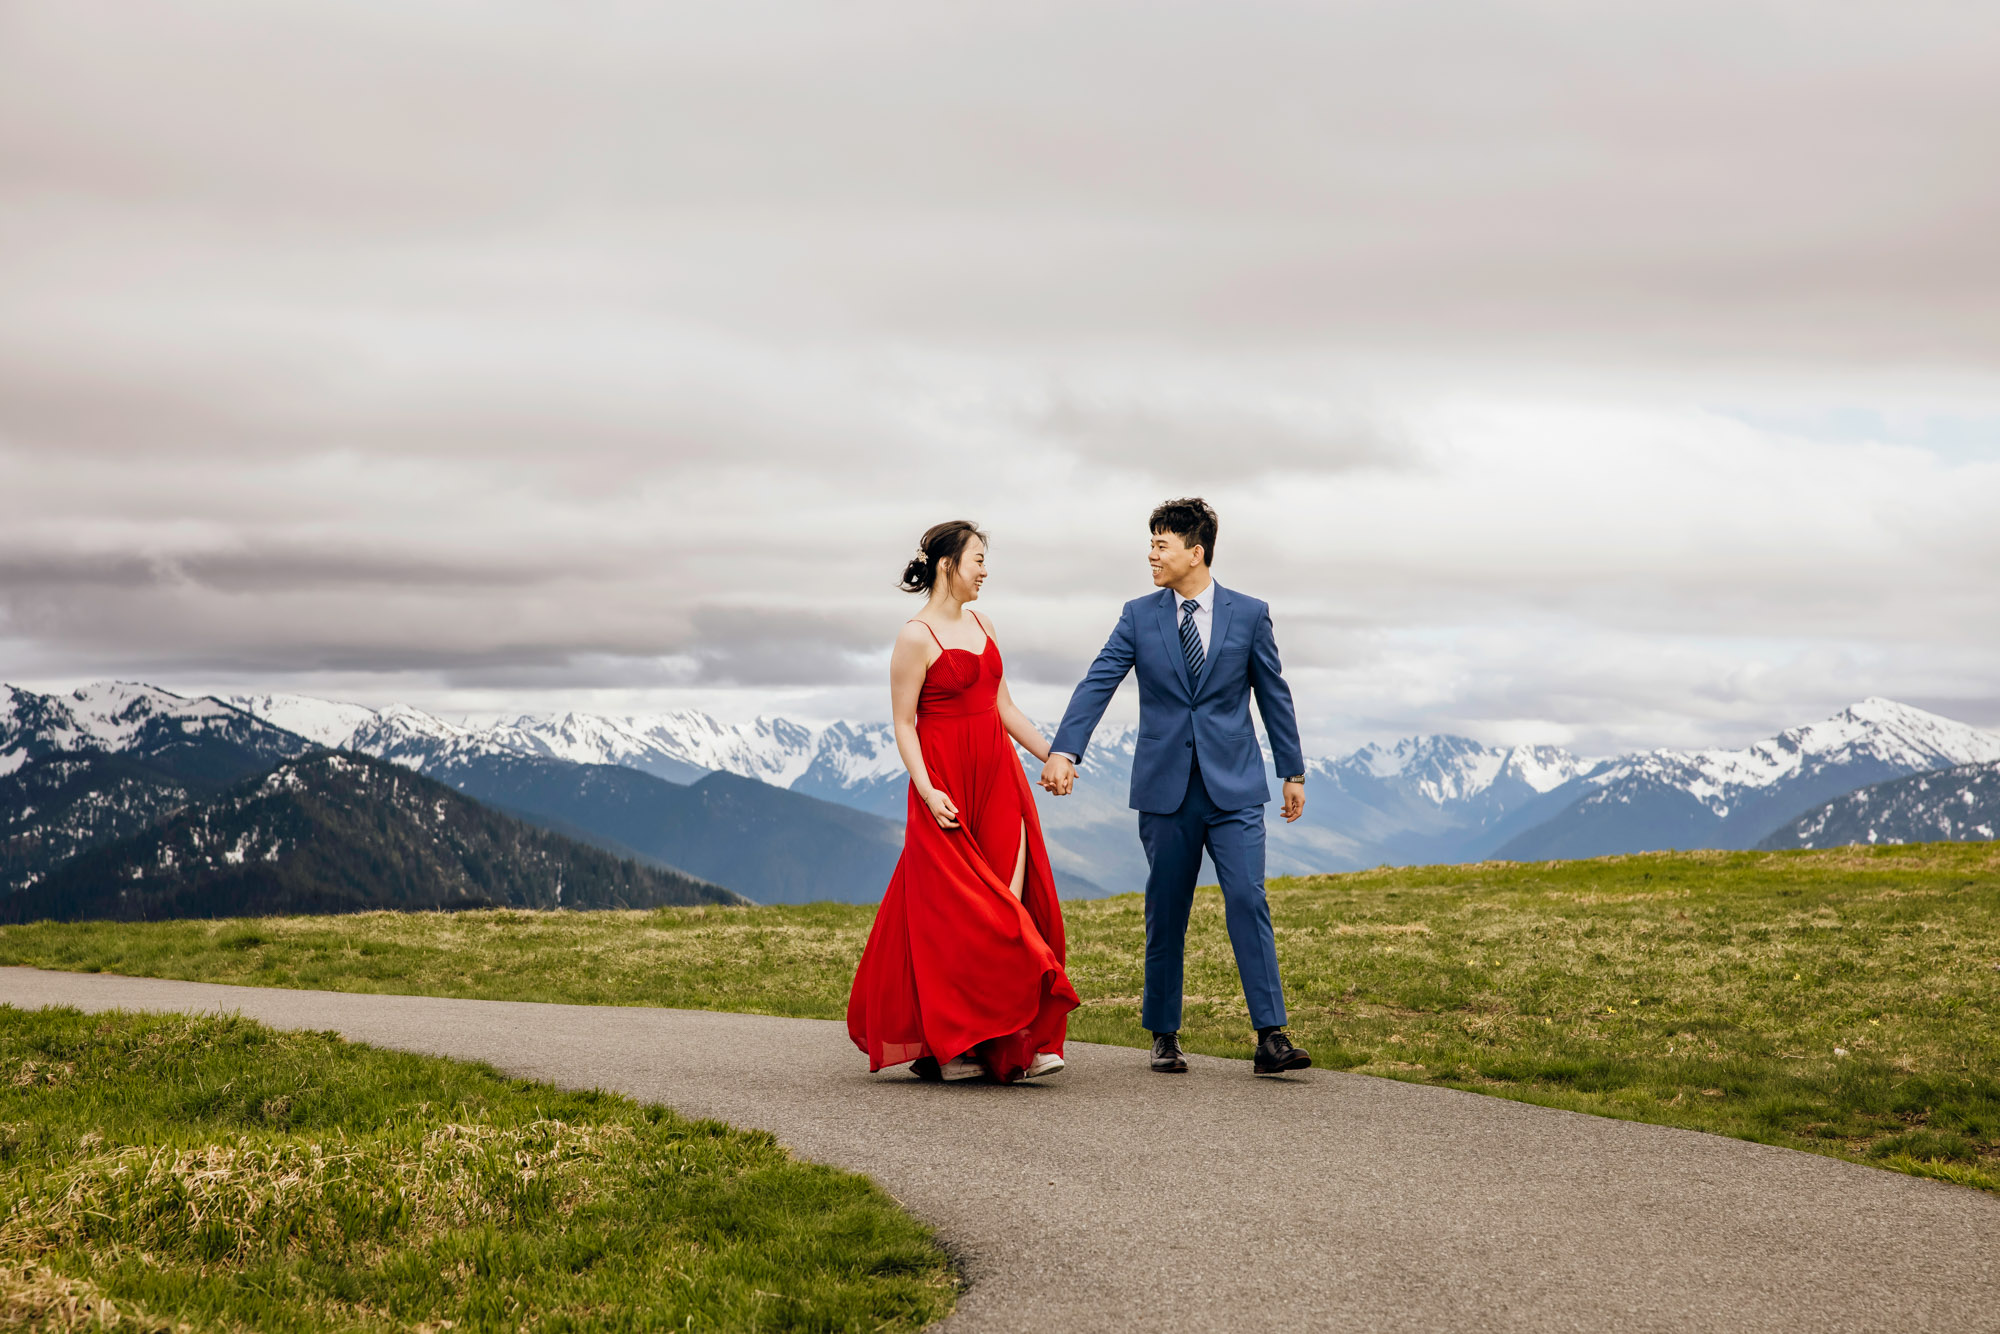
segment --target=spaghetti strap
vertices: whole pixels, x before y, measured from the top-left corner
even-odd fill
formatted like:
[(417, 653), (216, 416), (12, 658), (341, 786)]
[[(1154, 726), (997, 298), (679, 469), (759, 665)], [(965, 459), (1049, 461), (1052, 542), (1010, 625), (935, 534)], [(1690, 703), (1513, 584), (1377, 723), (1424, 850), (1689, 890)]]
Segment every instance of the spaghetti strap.
[(931, 634), (941, 651), (944, 651), (944, 647), (933, 629), (927, 623), (923, 622), (918, 618), (911, 618), (910, 623), (916, 623), (924, 626)]
[(966, 608), (967, 614), (971, 615), (981, 630), (984, 637), (989, 641), (992, 639), (991, 633), (977, 613), (968, 608)]

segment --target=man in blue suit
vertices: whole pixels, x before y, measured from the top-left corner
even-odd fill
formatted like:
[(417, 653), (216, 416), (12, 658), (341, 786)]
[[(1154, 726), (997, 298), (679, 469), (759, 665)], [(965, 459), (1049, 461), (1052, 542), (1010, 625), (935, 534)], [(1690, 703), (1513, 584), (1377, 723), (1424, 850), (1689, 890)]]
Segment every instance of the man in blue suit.
[(1198, 497), (1165, 502), (1152, 512), (1150, 561), (1157, 592), (1128, 602), (1106, 645), (1072, 696), (1042, 774), (1043, 787), (1066, 796), (1094, 728), (1128, 672), (1137, 671), (1141, 713), (1130, 793), (1150, 867), (1146, 893), (1146, 955), (1142, 1023), (1154, 1035), (1152, 1069), (1167, 1074), (1188, 1069), (1179, 1044), (1186, 930), (1204, 848), (1217, 866), (1227, 926), (1258, 1043), (1254, 1063), (1256, 1074), (1274, 1074), (1311, 1065), (1310, 1056), (1285, 1033), (1286, 1013), (1265, 889), (1264, 805), (1271, 799), (1248, 706), (1254, 692), (1284, 789), (1284, 818), (1295, 822), (1304, 810), (1304, 765), (1290, 690), (1283, 678), (1267, 603), (1215, 585), (1210, 574), (1218, 527), (1216, 512)]

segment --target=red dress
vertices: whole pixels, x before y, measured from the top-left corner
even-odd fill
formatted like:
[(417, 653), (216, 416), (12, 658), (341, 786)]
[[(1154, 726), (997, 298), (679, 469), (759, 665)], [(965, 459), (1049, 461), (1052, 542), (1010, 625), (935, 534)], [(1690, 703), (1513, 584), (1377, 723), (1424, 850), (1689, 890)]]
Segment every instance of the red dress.
[[(1063, 969), (1066, 938), (1032, 791), (996, 708), (1003, 662), (990, 635), (981, 652), (944, 648), (927, 673), (915, 716), (922, 754), (932, 784), (957, 803), (959, 829), (943, 830), (910, 784), (903, 853), (880, 905), (852, 987), (847, 1014), (848, 1031), (875, 1071), (930, 1055), (942, 1064), (971, 1051), (997, 1080), (1012, 1082), (1040, 1051), (1062, 1053), (1068, 1011), (1080, 1003)], [(1022, 899), (1016, 901), (1009, 886), (1023, 835), (1028, 844)]]

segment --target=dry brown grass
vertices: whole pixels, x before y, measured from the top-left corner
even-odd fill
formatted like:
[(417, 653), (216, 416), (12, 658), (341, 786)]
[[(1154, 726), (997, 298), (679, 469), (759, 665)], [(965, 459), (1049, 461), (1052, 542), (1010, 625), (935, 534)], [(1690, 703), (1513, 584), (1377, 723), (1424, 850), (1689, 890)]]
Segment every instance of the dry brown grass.
[(124, 1334), (181, 1334), (192, 1326), (161, 1319), (131, 1302), (114, 1301), (92, 1283), (65, 1276), (40, 1264), (7, 1262), (0, 1270), (0, 1329), (18, 1330), (28, 1334), (84, 1334), (88, 1331), (117, 1330)]

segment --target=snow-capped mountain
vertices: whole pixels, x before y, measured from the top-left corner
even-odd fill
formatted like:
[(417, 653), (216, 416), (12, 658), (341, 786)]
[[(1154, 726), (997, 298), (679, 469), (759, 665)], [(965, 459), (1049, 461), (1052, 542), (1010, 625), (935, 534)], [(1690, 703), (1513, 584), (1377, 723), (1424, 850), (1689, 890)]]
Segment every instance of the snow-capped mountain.
[(30, 759), (62, 751), (97, 750), (116, 752), (124, 749), (149, 725), (170, 719), (199, 729), (232, 712), (210, 700), (189, 700), (152, 687), (122, 682), (99, 682), (59, 695), (44, 695), (10, 686), (0, 686), (0, 772), (11, 772)]
[[(1456, 735), (1423, 735), (1310, 760), (1307, 815), (1295, 825), (1270, 822), (1268, 856), (1273, 875), (1504, 856), (1537, 860), (1673, 847), (1749, 847), (1807, 810), (1866, 785), (1951, 766), (2000, 760), (2000, 736), (1892, 701), (1870, 698), (1822, 722), (1791, 729), (1740, 749), (1647, 752), (1594, 763), (1549, 746), (1494, 747)], [(724, 772), (900, 822), (906, 806), (906, 780), (889, 725), (879, 722), (806, 725), (776, 717), (730, 724), (693, 710), (621, 717), (574, 712), (465, 727), (405, 705), (379, 709), (271, 693), (196, 702), (143, 686), (109, 684), (54, 697), (10, 690), (0, 701), (0, 774), (32, 755), (82, 745), (114, 750), (148, 727), (240, 727), (254, 717), (324, 746), (360, 751), (463, 784), (471, 766), (530, 758), (632, 769), (682, 785)], [(1112, 891), (1140, 888), (1146, 870), (1126, 798), (1137, 731), (1103, 728), (1086, 753), (1073, 796), (1037, 799), (1058, 872)]]
[[(1586, 856), (1663, 847), (1749, 846), (1804, 809), (1862, 785), (1949, 765), (2000, 758), (2000, 736), (1890, 701), (1869, 698), (1828, 720), (1799, 727), (1737, 750), (1651, 751), (1594, 764), (1551, 746), (1496, 747), (1452, 735), (1424, 735), (1310, 760), (1307, 815), (1294, 826), (1271, 822), (1267, 855), (1272, 874), (1506, 857)], [(626, 717), (571, 713), (466, 729), (412, 709), (359, 710), (284, 697), (245, 697), (231, 702), (316, 738), (433, 771), (478, 755), (532, 755), (639, 769), (681, 783), (719, 770), (899, 821), (906, 805), (905, 777), (887, 724), (842, 722), (816, 728), (772, 717), (735, 725), (692, 711)], [(1116, 890), (1143, 885), (1144, 861), (1126, 801), (1136, 730), (1104, 728), (1085, 755), (1074, 795), (1038, 801), (1057, 870)]]
[(903, 819), (907, 779), (890, 724), (838, 722), (822, 729), (814, 742), (811, 763), (789, 786), (794, 791), (872, 812), (894, 820)]
[(331, 749), (350, 749), (349, 740), (358, 729), (378, 716), (378, 711), (364, 706), (292, 694), (257, 694), (222, 696), (221, 701)]
[(698, 712), (635, 718), (630, 721), (661, 744), (683, 746), (685, 762), (700, 769), (727, 772), (758, 779), (779, 787), (791, 787), (813, 762), (820, 734), (814, 729), (779, 718), (759, 718), (748, 724), (725, 725)]
[(194, 800), (310, 749), (308, 741), (213, 699), (190, 699), (151, 687), (126, 683), (102, 683), (51, 696), (0, 685), (0, 896), (30, 888), (65, 861), (101, 844), (132, 834)]
[(1367, 745), (1343, 757), (1308, 762), (1308, 811), (1299, 824), (1273, 831), (1270, 845), (1287, 866), (1302, 872), (1315, 862), (1323, 869), (1468, 860), (1484, 856), (1502, 830), (1591, 767), (1560, 746), (1493, 747), (1462, 736), (1436, 734), (1407, 737), (1389, 746)]
[(550, 718), (522, 716), (509, 725), (508, 736), (539, 753), (580, 763), (623, 765), (680, 783), (689, 783), (720, 766), (698, 762), (688, 738), (704, 735), (713, 721), (700, 714), (667, 715), (659, 719), (622, 718), (573, 712)]
[(187, 698), (152, 686), (125, 682), (98, 682), (60, 694), (42, 694), (0, 684), (0, 774), (12, 773), (32, 760), (60, 753), (92, 751), (155, 757), (169, 751), (187, 754), (213, 750), (267, 757), (272, 762), (301, 753), (305, 748), (291, 732), (213, 698)]
[[(552, 717), (523, 716), (487, 727), (464, 727), (404, 705), (372, 710), (290, 696), (241, 696), (241, 705), (314, 730), (321, 743), (392, 761), (437, 779), (479, 800), (619, 853), (693, 872), (765, 902), (870, 901), (879, 896), (901, 849), (901, 805), (892, 824), (869, 813), (865, 781), (879, 764), (876, 745), (894, 750), (887, 727), (808, 727), (775, 718), (732, 726), (695, 712), (628, 717), (570, 713)], [(816, 798), (808, 774), (826, 775), (845, 799), (829, 804)]]
[[(734, 729), (697, 715), (660, 719), (528, 718), (487, 727), (465, 727), (408, 706), (375, 708), (280, 693), (194, 700), (151, 687), (111, 683), (53, 695), (0, 686), (0, 886), (20, 893), (43, 883), (58, 865), (159, 822), (226, 786), (323, 747), (356, 751), (425, 773), (472, 797), (614, 854), (668, 870), (690, 867), (768, 901), (859, 900), (879, 896), (900, 851), (901, 825), (785, 790), (820, 752), (821, 732), (774, 719)], [(887, 740), (887, 729), (825, 728), (825, 769), (849, 780), (868, 776), (873, 742)], [(641, 766), (664, 767), (661, 745), (647, 751), (630, 742), (649, 733), (676, 752), (723, 759), (766, 781), (686, 767), (684, 783), (668, 782)]]
[(330, 749), (353, 750), (421, 770), (448, 759), (487, 754), (533, 753), (525, 740), (503, 729), (468, 729), (414, 708), (395, 704), (379, 710), (356, 704), (285, 694), (223, 696), (224, 702)]
[(587, 764), (615, 764), (686, 784), (718, 770), (789, 788), (814, 765), (824, 741), (836, 749), (852, 748), (845, 723), (818, 730), (782, 719), (764, 717), (747, 724), (727, 724), (696, 710), (623, 717), (571, 712), (547, 717), (527, 715), (485, 727), (464, 727), (404, 705), (377, 709), (292, 695), (228, 696), (229, 703), (333, 748), (356, 750), (422, 769), (446, 760), (484, 754), (534, 755)]
[(1536, 792), (1547, 792), (1581, 772), (1576, 758), (1558, 747), (1493, 748), (1460, 736), (1428, 735), (1405, 738), (1388, 747), (1369, 743), (1342, 759), (1316, 762), (1322, 774), (1398, 781), (1438, 806), (1474, 799), (1503, 781), (1519, 782)]
[(1759, 794), (1830, 770), (1872, 765), (1908, 772), (2000, 759), (2000, 736), (1889, 700), (1871, 697), (1824, 721), (1791, 729), (1740, 750), (1658, 751), (1620, 761), (1591, 778), (1592, 784), (1606, 789), (1632, 776), (1657, 774), (1669, 778), (1722, 820)]
[(1822, 722), (1793, 728), (1739, 750), (1655, 751), (1609, 761), (1573, 783), (1573, 800), (1563, 810), (1500, 847), (1498, 855), (1523, 859), (1588, 856), (1666, 848), (1750, 847), (1812, 806), (1861, 787), (1921, 772), (2000, 759), (2000, 735), (1885, 699), (1869, 698)]
[(812, 763), (818, 734), (811, 728), (782, 719), (760, 718), (748, 724), (727, 724), (699, 711), (677, 711), (660, 714), (621, 717), (572, 712), (550, 717), (527, 715), (474, 733), (499, 746), (579, 763), (614, 764), (649, 772), (674, 782), (689, 783), (711, 772), (727, 772), (790, 788)]
[(1916, 774), (1852, 791), (1809, 812), (1770, 835), (1758, 846), (1769, 849), (1824, 848), (1855, 844), (1897, 844), (1938, 841), (1993, 841), (2000, 838), (2000, 760)]

